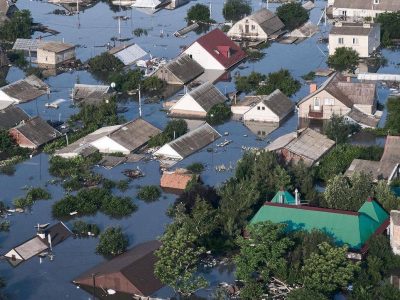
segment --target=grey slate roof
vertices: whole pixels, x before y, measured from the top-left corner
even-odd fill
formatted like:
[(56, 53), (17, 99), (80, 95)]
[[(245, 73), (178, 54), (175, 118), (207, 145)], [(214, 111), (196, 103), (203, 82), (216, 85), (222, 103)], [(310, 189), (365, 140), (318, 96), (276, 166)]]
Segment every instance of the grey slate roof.
[(23, 121), (27, 121), (30, 117), (23, 110), (16, 106), (12, 105), (11, 105), (1, 110), (0, 111), (0, 129), (5, 129), (7, 130), (17, 125)]
[(109, 134), (108, 133), (108, 137), (129, 150), (133, 151), (139, 148), (147, 143), (150, 139), (152, 137), (162, 132), (161, 130), (141, 118), (129, 122), (123, 125), (119, 128)]
[(330, 32), (331, 35), (341, 35), (362, 36), (367, 36), (369, 35), (371, 31), (373, 31), (375, 27), (380, 27), (380, 25), (378, 24), (369, 24), (368, 23), (369, 27), (364, 27), (363, 23), (342, 23), (339, 27), (337, 23), (337, 25), (333, 26)]
[(377, 127), (378, 123), (379, 123), (380, 119), (375, 117), (371, 115), (368, 115), (357, 109), (353, 107), (351, 111), (347, 114), (347, 116), (356, 122), (365, 126), (374, 128)]
[(38, 44), (38, 49), (39, 49), (50, 52), (59, 53), (72, 49), (76, 48), (75, 47), (74, 45), (57, 41), (47, 41), (43, 43), (39, 45)]
[(124, 63), (125, 66), (131, 65), (140, 59), (147, 55), (147, 52), (140, 47), (139, 45), (135, 44), (131, 44), (129, 45), (121, 45), (116, 47), (109, 50), (109, 53), (113, 55)]
[(26, 102), (34, 99), (47, 93), (48, 88), (49, 88), (47, 84), (34, 75), (30, 75), (24, 79), (14, 82), (1, 88), (0, 89), (2, 91), (9, 96), (19, 100), (21, 102)]
[(269, 10), (265, 8), (263, 8), (250, 15), (248, 18), (260, 25), (260, 26), (267, 35), (270, 35), (275, 33), (283, 29), (284, 25), (282, 21), (275, 14)]
[(209, 82), (207, 82), (190, 91), (189, 94), (207, 113), (214, 105), (221, 103), (223, 103), (226, 101), (226, 97), (212, 84)]
[(38, 47), (44, 43), (46, 43), (42, 40), (36, 39), (26, 39), (18, 38), (14, 43), (13, 48), (11, 49), (16, 50), (27, 51), (36, 52)]
[(75, 101), (82, 101), (91, 103), (95, 102), (102, 101), (109, 92), (110, 90), (110, 86), (102, 85), (98, 85), (78, 84), (74, 84), (74, 89), (72, 93), (72, 96)]
[(349, 167), (345, 172), (345, 176), (351, 177), (354, 173), (358, 173), (361, 172), (367, 174), (371, 174), (372, 178), (377, 178), (379, 177), (378, 170), (380, 163), (379, 161), (374, 161), (358, 159), (354, 159)]
[(204, 72), (204, 69), (194, 60), (188, 55), (184, 54), (184, 55), (178, 57), (161, 68), (164, 68), (173, 74), (184, 84), (194, 79)]
[(285, 118), (286, 116), (294, 110), (294, 105), (292, 101), (284, 94), (278, 89), (274, 91), (274, 92), (267, 96), (259, 96), (262, 100), (265, 105), (281, 119)]
[(171, 148), (175, 150), (178, 154), (184, 158), (194, 153), (203, 148), (209, 144), (213, 142), (221, 136), (214, 128), (207, 123), (204, 124), (169, 143), (168, 144)]
[(24, 136), (34, 144), (38, 147), (47, 143), (62, 135), (61, 133), (48, 124), (48, 123), (39, 117), (35, 117), (15, 127), (14, 128), (20, 132)]
[(336, 8), (348, 8), (353, 9), (372, 10), (395, 11), (396, 11), (400, 10), (400, 1), (396, 0), (380, 0), (378, 4), (374, 4), (374, 0), (335, 0), (333, 6)]

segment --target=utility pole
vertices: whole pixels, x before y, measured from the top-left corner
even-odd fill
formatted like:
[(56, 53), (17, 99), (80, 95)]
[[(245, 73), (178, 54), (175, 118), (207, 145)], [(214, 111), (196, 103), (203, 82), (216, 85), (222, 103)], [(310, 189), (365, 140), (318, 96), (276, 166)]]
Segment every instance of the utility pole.
[(78, 20), (78, 28), (80, 28), (80, 23), (79, 8), (79, 0), (77, 0), (76, 5), (77, 14)]
[(142, 113), (141, 100), (141, 87), (139, 83), (138, 89), (139, 105), (139, 115), (140, 119), (142, 117)]
[(95, 275), (96, 274), (92, 273), (93, 287), (93, 300), (95, 300)]

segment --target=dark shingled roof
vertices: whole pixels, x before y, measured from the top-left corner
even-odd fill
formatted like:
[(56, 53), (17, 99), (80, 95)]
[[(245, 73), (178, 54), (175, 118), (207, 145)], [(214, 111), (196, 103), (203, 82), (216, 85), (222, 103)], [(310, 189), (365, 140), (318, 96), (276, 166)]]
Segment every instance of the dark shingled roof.
[(27, 121), (30, 117), (21, 109), (20, 108), (13, 105), (11, 105), (0, 111), (0, 129), (5, 129), (7, 130), (19, 124), (23, 121)]
[(379, 123), (380, 119), (375, 117), (372, 115), (368, 115), (364, 113), (356, 108), (353, 107), (351, 111), (349, 112), (347, 116), (356, 122), (365, 126), (373, 128), (377, 127), (378, 123)]
[(364, 36), (368, 36), (373, 29), (374, 31), (374, 27), (376, 27), (380, 25), (378, 24), (368, 24), (369, 27), (364, 27), (364, 23), (341, 23), (341, 25), (337, 24), (333, 26), (330, 32), (330, 34), (335, 35), (347, 35)]
[(181, 156), (184, 158), (190, 155), (203, 148), (209, 144), (213, 142), (221, 136), (214, 128), (207, 123), (191, 131), (171, 142), (168, 145), (173, 149)]
[(122, 289), (127, 288), (131, 291), (136, 289), (144, 296), (149, 296), (164, 286), (154, 275), (154, 265), (157, 259), (154, 253), (162, 244), (158, 241), (154, 240), (136, 246), (126, 252), (87, 271), (72, 281), (76, 284), (91, 285), (92, 283), (92, 274), (96, 274), (96, 283), (102, 286), (103, 289), (113, 289), (118, 292), (123, 292), (127, 293), (128, 291)]
[[(213, 30), (202, 36), (194, 42), (199, 43), (202, 47), (227, 69), (232, 67), (247, 57), (246, 53), (234, 42), (223, 32), (217, 28)], [(230, 55), (228, 56), (224, 55), (221, 50), (225, 50), (229, 48)]]
[(398, 0), (380, 0), (378, 4), (374, 4), (374, 0), (335, 0), (333, 6), (336, 8), (348, 8), (352, 9), (373, 10), (392, 11), (396, 11), (400, 10), (400, 1)]
[(133, 151), (146, 144), (150, 139), (152, 137), (160, 133), (162, 131), (148, 122), (140, 118), (139, 118), (123, 125), (119, 128), (108, 135), (108, 137), (129, 150)]
[(212, 84), (209, 82), (207, 82), (190, 91), (189, 94), (207, 113), (214, 105), (221, 103), (223, 103), (226, 101), (226, 97)]
[(35, 117), (15, 127), (16, 131), (17, 130), (30, 141), (38, 147), (47, 143), (62, 135), (61, 133), (48, 124), (48, 123), (39, 117)]
[(284, 94), (278, 89), (274, 91), (274, 92), (267, 96), (259, 96), (262, 100), (265, 105), (281, 119), (285, 118), (289, 113), (293, 111), (294, 107), (294, 105), (292, 101)]
[(13, 98), (17, 99), (21, 102), (26, 102), (34, 99), (47, 93), (48, 86), (44, 82), (34, 75), (30, 75), (24, 79), (14, 82), (1, 88), (0, 89), (2, 91), (9, 96)]
[(279, 18), (279, 17), (269, 10), (265, 8), (263, 8), (250, 15), (248, 18), (260, 25), (260, 26), (267, 35), (270, 35), (283, 29), (285, 25), (283, 23)]
[(184, 55), (178, 57), (172, 61), (168, 63), (162, 68), (166, 69), (174, 75), (184, 84), (194, 79), (204, 72), (204, 69), (194, 60), (188, 55), (184, 54)]

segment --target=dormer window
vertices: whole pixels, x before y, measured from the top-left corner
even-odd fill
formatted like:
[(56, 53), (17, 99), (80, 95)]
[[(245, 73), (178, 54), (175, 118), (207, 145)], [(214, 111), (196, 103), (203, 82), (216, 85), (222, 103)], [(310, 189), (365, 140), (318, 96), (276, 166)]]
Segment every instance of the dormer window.
[(374, 2), (372, 3), (376, 4), (379, 4), (380, 2), (380, 0), (373, 0)]

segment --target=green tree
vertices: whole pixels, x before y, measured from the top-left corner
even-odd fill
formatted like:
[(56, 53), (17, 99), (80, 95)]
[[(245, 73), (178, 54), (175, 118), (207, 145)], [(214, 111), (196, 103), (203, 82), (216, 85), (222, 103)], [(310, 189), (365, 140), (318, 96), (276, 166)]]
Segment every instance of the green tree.
[(357, 124), (351, 123), (345, 120), (343, 116), (338, 116), (340, 115), (333, 114), (328, 122), (324, 125), (324, 132), (329, 139), (333, 140), (338, 144), (342, 144), (347, 142), (350, 135), (358, 131), (362, 128)]
[(147, 202), (152, 202), (158, 200), (161, 195), (161, 192), (158, 186), (152, 185), (148, 185), (150, 186), (145, 186), (141, 187), (138, 193), (138, 198)]
[(327, 63), (330, 68), (332, 68), (337, 71), (341, 72), (348, 71), (354, 73), (358, 66), (359, 60), (359, 55), (356, 51), (351, 48), (345, 47), (336, 48), (334, 54), (329, 56), (328, 59)]
[(309, 15), (306, 9), (302, 7), (301, 3), (295, 2), (289, 2), (278, 7), (276, 11), (277, 16), (281, 19), (287, 29), (291, 31), (295, 29), (303, 24), (309, 19)]
[(221, 124), (229, 120), (232, 114), (230, 107), (225, 104), (226, 103), (221, 103), (214, 105), (207, 113), (206, 120), (208, 123), (212, 125), (216, 125)]
[(247, 76), (241, 76), (236, 79), (235, 84), (237, 90), (242, 92), (249, 93), (256, 90), (261, 82), (265, 80), (266, 76), (260, 73), (256, 72), (252, 72)]
[(348, 260), (346, 256), (348, 250), (347, 246), (341, 247), (334, 247), (323, 241), (318, 247), (320, 250), (316, 253), (311, 254), (310, 258), (306, 259), (303, 269), (304, 277), (304, 287), (324, 294), (325, 295), (329, 296), (339, 289), (347, 287), (347, 285), (353, 281), (355, 275), (359, 269), (359, 263), (354, 263)]
[(249, 238), (245, 238), (240, 235), (237, 239), (240, 251), (234, 258), (236, 266), (236, 274), (237, 278), (244, 281), (245, 285), (244, 289), (245, 293), (249, 293), (254, 296), (253, 292), (254, 288), (260, 290), (260, 285), (255, 285), (256, 281), (261, 281), (266, 285), (272, 276), (286, 267), (286, 263), (285, 254), (292, 245), (292, 241), (285, 235), (285, 225), (281, 224), (274, 224), (270, 222), (262, 222), (247, 227)]
[(281, 90), (283, 93), (289, 97), (296, 93), (301, 87), (300, 82), (292, 77), (289, 71), (285, 69), (282, 69), (276, 72), (269, 73), (264, 82), (260, 84), (256, 91), (257, 95), (269, 95), (277, 89)]
[(113, 55), (107, 52), (105, 52), (101, 54), (92, 58), (88, 61), (89, 66), (91, 71), (95, 73), (103, 73), (118, 72), (123, 70), (124, 64), (117, 58)]
[(374, 190), (374, 195), (376, 199), (380, 202), (385, 209), (385, 210), (389, 212), (392, 210), (398, 210), (400, 207), (400, 200), (393, 192), (390, 187), (385, 180), (381, 180), (375, 185)]
[(210, 11), (208, 6), (203, 4), (197, 4), (193, 6), (187, 11), (187, 14), (186, 21), (191, 22), (189, 21), (198, 22), (205, 22), (207, 23), (211, 21), (210, 16)]
[(128, 244), (128, 240), (127, 236), (123, 234), (121, 227), (108, 227), (104, 232), (100, 234), (99, 238), (99, 242), (96, 248), (96, 253), (100, 254), (104, 256), (114, 256), (119, 255), (126, 251)]
[(193, 173), (198, 174), (202, 173), (205, 168), (204, 164), (200, 162), (195, 162), (191, 164), (187, 166), (186, 165), (186, 169), (192, 172)]
[(166, 85), (166, 82), (162, 80), (157, 77), (153, 76), (149, 77), (146, 77), (142, 82), (142, 86), (144, 91), (150, 93), (148, 94), (153, 94), (155, 93), (160, 94), (163, 90)]
[(188, 129), (188, 127), (186, 121), (182, 119), (175, 119), (177, 120), (173, 120), (169, 121), (165, 128), (163, 132), (153, 137), (149, 140), (148, 145), (150, 147), (154, 147), (161, 146), (181, 136), (186, 133), (187, 133)]
[(22, 10), (20, 11), (16, 11), (9, 20), (6, 20), (2, 26), (0, 32), (0, 40), (4, 40), (8, 41), (13, 42), (18, 38), (22, 38), (29, 39), (32, 33), (32, 21), (31, 14), (29, 10)]
[(287, 300), (328, 300), (328, 298), (324, 295), (320, 293), (319, 292), (304, 288), (298, 288), (300, 289), (296, 289), (290, 292), (287, 297)]
[(183, 228), (176, 229), (174, 226), (169, 226), (164, 234), (161, 238), (162, 246), (155, 253), (158, 260), (155, 264), (155, 268), (154, 272), (157, 278), (159, 278), (161, 282), (173, 288), (178, 293), (185, 295), (189, 295), (197, 290), (206, 286), (207, 282), (203, 277), (196, 275), (198, 270), (199, 258), (206, 250), (202, 247), (195, 246), (196, 238), (193, 234), (189, 233)]
[(388, 12), (386, 13), (382, 13), (378, 15), (375, 21), (381, 25), (381, 33), (383, 45), (386, 47), (392, 45), (392, 39), (396, 39), (400, 38), (400, 12)]
[(233, 21), (237, 21), (244, 17), (245, 16), (250, 14), (252, 10), (251, 8), (250, 1), (246, 0), (227, 0), (224, 5), (223, 10), (223, 15), (225, 19), (226, 20)]
[(400, 118), (398, 117), (400, 114), (400, 101), (399, 97), (390, 97), (387, 102), (386, 104), (387, 108), (387, 117), (385, 125), (385, 128), (390, 134), (395, 135), (400, 134)]

